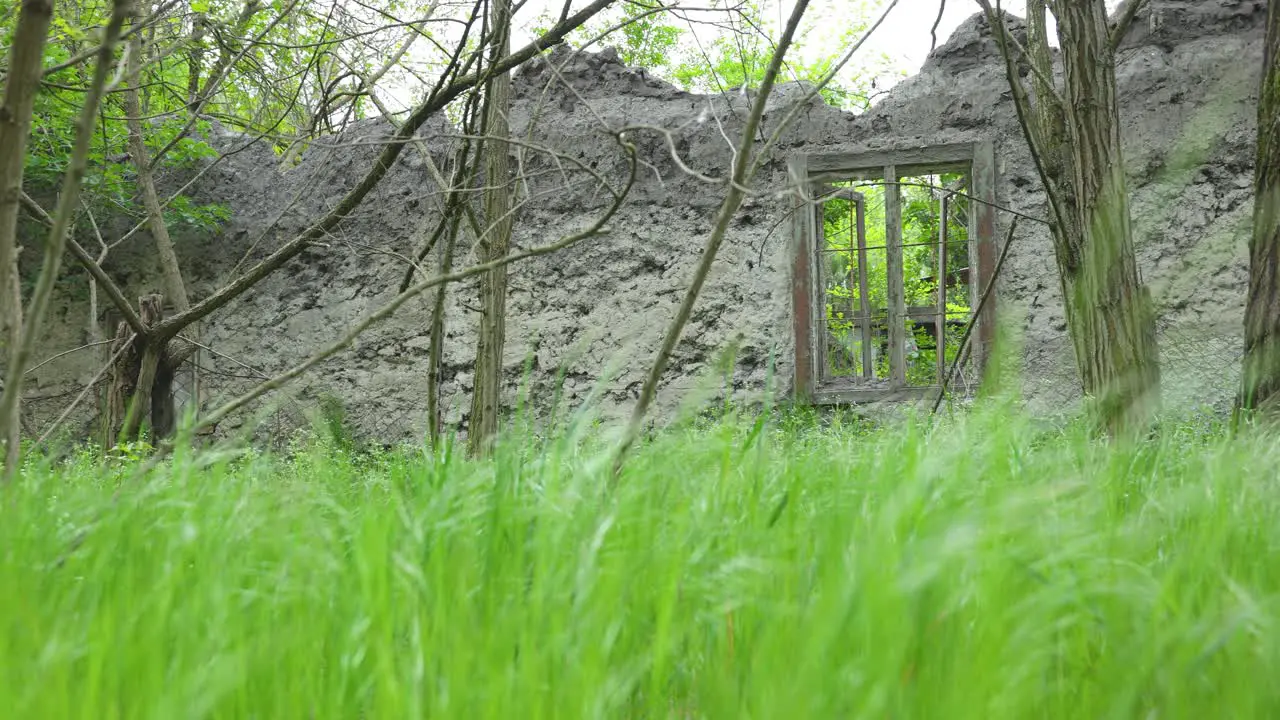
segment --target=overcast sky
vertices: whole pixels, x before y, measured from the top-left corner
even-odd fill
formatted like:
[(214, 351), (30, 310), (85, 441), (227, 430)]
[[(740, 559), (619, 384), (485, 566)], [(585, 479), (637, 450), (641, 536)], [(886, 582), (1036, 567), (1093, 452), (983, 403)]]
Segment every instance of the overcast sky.
[[(869, 43), (877, 49), (901, 60), (903, 69), (913, 73), (922, 65), (930, 50), (930, 37), (929, 30), (937, 16), (940, 0), (901, 0)], [(938, 41), (941, 45), (963, 21), (980, 11), (976, 0), (948, 0), (938, 31)], [(1006, 11), (1025, 17), (1025, 0), (1005, 0), (1001, 4)], [(1113, 12), (1121, 0), (1106, 0), (1109, 11)], [(877, 2), (876, 6), (883, 7), (888, 2)], [(1050, 15), (1050, 36), (1054, 32)]]
[[(880, 58), (887, 58), (894, 73), (879, 73), (882, 87), (890, 84), (904, 73), (913, 74), (918, 71), (930, 51), (930, 29), (938, 15), (940, 0), (900, 0), (884, 23), (863, 48), (853, 63), (854, 67), (881, 66)], [(868, 18), (878, 17), (890, 0), (812, 0), (803, 29), (806, 60), (821, 55), (837, 55), (843, 50), (841, 37), (847, 25), (840, 21), (851, 11)], [(976, 0), (946, 0), (946, 7), (938, 27), (938, 43), (942, 44), (963, 21), (979, 11)], [(794, 4), (789, 0), (761, 0), (763, 12), (770, 23), (769, 31), (776, 36)], [(529, 0), (520, 14), (531, 18), (549, 9), (559, 10), (561, 0)], [(1003, 0), (1002, 5), (1006, 10), (1020, 16), (1025, 15), (1025, 0)], [(512, 39), (518, 43), (532, 38), (518, 29)], [(705, 28), (697, 31), (705, 42), (713, 33)], [(682, 0), (681, 6), (703, 5), (699, 0)], [(1107, 0), (1107, 6), (1113, 10), (1120, 0)], [(713, 3), (724, 7), (724, 2)]]

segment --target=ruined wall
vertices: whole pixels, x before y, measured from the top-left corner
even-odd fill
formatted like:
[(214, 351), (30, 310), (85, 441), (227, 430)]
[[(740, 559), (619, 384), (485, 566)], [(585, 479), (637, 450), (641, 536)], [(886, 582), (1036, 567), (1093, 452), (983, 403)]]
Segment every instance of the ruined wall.
[[(1166, 399), (1173, 407), (1228, 406), (1239, 362), (1250, 212), (1256, 90), (1265, 0), (1152, 0), (1124, 43), (1118, 72), (1124, 139), (1142, 272), (1160, 308)], [(810, 101), (763, 166), (754, 195), (739, 214), (663, 385), (658, 411), (671, 417), (681, 402), (703, 402), (725, 385), (716, 369), (732, 348), (732, 390), (742, 398), (764, 389), (772, 362), (780, 391), (789, 387), (791, 346), (785, 161), (795, 153), (881, 149), (990, 139), (997, 146), (999, 203), (1043, 218), (1044, 198), (1016, 122), (1004, 72), (987, 27), (975, 16), (930, 57), (921, 73), (898, 86), (869, 112), (856, 116)], [(544, 414), (563, 379), (563, 407), (577, 407), (598, 387), (598, 410), (608, 419), (628, 410), (698, 258), (723, 190), (680, 169), (660, 133), (638, 128), (630, 134), (644, 160), (635, 187), (606, 235), (512, 268), (506, 387), (512, 404), (523, 387)], [(626, 165), (610, 130), (637, 124), (667, 129), (684, 164), (711, 179), (727, 175), (730, 139), (738, 138), (748, 97), (691, 95), (620, 64), (612, 52), (577, 55), (558, 49), (544, 62), (526, 68), (516, 79), (512, 131), (530, 144), (554, 148), (565, 156), (557, 161), (525, 147), (515, 158), (525, 177), (514, 245), (531, 248), (586, 226), (608, 204), (594, 177), (621, 184)], [(249, 387), (258, 373), (273, 374), (295, 364), (353, 322), (394, 296), (404, 261), (436, 224), (440, 199), (418, 151), (410, 149), (364, 205), (329, 238), (211, 319), (202, 337), (222, 355), (207, 357), (208, 406)], [(309, 149), (300, 165), (284, 171), (269, 148), (250, 146), (207, 175), (195, 191), (199, 198), (229, 203), (234, 218), (215, 238), (179, 237), (183, 260), (201, 296), (242, 262), (260, 258), (334, 203), (368, 168), (385, 125), (368, 121)], [(428, 294), (264, 406), (264, 429), (278, 434), (296, 425), (323, 392), (341, 397), (358, 432), (387, 441), (419, 437), (425, 425), (426, 360), (430, 303)], [(998, 316), (1019, 350), (1026, 401), (1033, 412), (1060, 411), (1078, 398), (1050, 245), (1045, 228), (1023, 221), (999, 290)], [(451, 292), (444, 389), (449, 421), (465, 422), (473, 345), (475, 283), (462, 283)], [(35, 429), (94, 371), (92, 359), (82, 352), (37, 370), (27, 419)], [(43, 348), (47, 355), (84, 342), (84, 305), (72, 270)], [(159, 288), (145, 235), (131, 251), (116, 253), (108, 267), (134, 294)], [(804, 92), (799, 85), (785, 85), (772, 100), (762, 136), (767, 138)], [(452, 142), (443, 119), (428, 131), (430, 150), (442, 163)]]

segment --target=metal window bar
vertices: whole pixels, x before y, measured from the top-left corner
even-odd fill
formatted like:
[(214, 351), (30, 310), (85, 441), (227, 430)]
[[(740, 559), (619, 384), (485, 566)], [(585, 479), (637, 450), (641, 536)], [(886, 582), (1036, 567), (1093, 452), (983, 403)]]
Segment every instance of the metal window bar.
[(863, 377), (869, 379), (874, 377), (874, 370), (872, 360), (869, 314), (870, 315), (867, 267), (868, 263), (868, 249), (866, 245), (866, 233), (865, 220), (866, 216), (865, 197), (862, 193), (856, 193), (855, 209), (856, 213), (855, 224), (857, 243), (857, 255), (859, 302), (859, 312), (863, 316), (859, 323), (859, 328)]
[(827, 241), (825, 229), (825, 203), (833, 198), (829, 195), (813, 205), (812, 209), (815, 256), (815, 300), (813, 304), (816, 316), (818, 331), (815, 364), (815, 373), (817, 384), (821, 384), (828, 380), (830, 357), (830, 340), (829, 319), (825, 301), (827, 293), (825, 276), (827, 269), (822, 262)]
[(947, 249), (949, 208), (949, 195), (943, 195), (940, 201), (939, 227), (937, 276), (937, 304), (938, 314), (935, 327), (936, 381), (941, 384), (946, 368), (945, 349), (946, 345), (947, 275)]
[[(902, 243), (897, 246), (903, 248), (918, 247), (925, 247), (936, 248), (937, 244), (936, 240), (931, 239), (929, 241), (913, 243)], [(866, 246), (866, 250), (872, 250), (887, 249), (888, 245), (881, 245), (877, 246)], [(843, 248), (839, 248), (824, 251), (828, 253), (835, 253), (846, 252), (847, 250)]]

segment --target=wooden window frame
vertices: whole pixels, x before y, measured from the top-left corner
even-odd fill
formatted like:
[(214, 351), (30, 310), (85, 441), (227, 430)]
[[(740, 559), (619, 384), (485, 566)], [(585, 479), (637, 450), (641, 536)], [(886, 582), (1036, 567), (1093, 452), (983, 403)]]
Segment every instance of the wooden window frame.
[[(889, 322), (891, 375), (888, 387), (858, 389), (829, 387), (822, 373), (823, 319), (818, 314), (825, 307), (819, 273), (816, 221), (822, 206), (811, 201), (825, 183), (884, 179), (892, 174), (894, 180), (917, 175), (957, 172), (967, 174), (970, 200), (969, 236), (971, 264), (976, 264), (976, 272), (969, 275), (970, 306), (977, 308), (979, 295), (990, 282), (995, 262), (995, 212), (996, 180), (994, 147), (989, 141), (870, 152), (801, 154), (790, 158), (788, 169), (792, 186), (800, 188), (792, 214), (792, 306), (794, 341), (793, 390), (795, 401), (818, 405), (849, 404), (884, 401), (908, 401), (937, 394), (937, 386), (907, 386), (905, 381), (904, 330), (901, 323)], [(903, 295), (900, 185), (885, 184), (886, 239), (891, 317), (907, 315)], [(991, 296), (978, 315), (970, 354), (980, 374), (985, 368), (994, 336), (996, 297)]]

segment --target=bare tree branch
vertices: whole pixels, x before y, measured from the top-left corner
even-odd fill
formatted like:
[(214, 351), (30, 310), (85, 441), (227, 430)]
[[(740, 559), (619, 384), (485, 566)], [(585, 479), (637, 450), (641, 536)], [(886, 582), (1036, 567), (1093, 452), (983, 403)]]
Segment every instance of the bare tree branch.
[[(130, 347), (137, 335), (131, 335), (127, 341), (121, 344), (117, 350), (86, 385), (73, 401), (60, 414), (49, 427), (36, 441), (36, 446), (42, 446), (80, 404), (120, 358)], [(115, 343), (114, 339), (106, 341), (106, 343)]]
[(1114, 53), (1123, 41), (1137, 15), (1147, 3), (1147, 0), (1129, 0), (1123, 11), (1114, 22), (1110, 35), (1110, 49)]
[[(106, 293), (131, 329), (138, 334), (145, 334), (146, 330), (133, 308), (114, 281), (105, 273), (98, 262), (72, 237), (66, 237), (67, 248), (75, 258), (90, 274)], [(27, 195), (24, 190), (20, 197), (23, 207), (45, 226), (52, 228), (54, 220), (42, 207)]]
[(114, 342), (114, 339), (87, 343), (58, 353), (25, 370), (23, 373), (29, 375), (37, 371), (41, 368), (63, 357), (88, 349)]
[(955, 359), (941, 379), (939, 385), (939, 389), (930, 413), (936, 414), (945, 395), (949, 382), (960, 365), (973, 330), (999, 278), (1006, 259), (1010, 250), (1019, 218), (1015, 216), (1011, 222), (1002, 249), (992, 273), (983, 290), (977, 306), (972, 312), (958, 346)]
[[(391, 301), (349, 329), (336, 341), (293, 368), (261, 384), (248, 393), (225, 404), (196, 423), (192, 428), (193, 432), (212, 426), (265, 394), (281, 387), (347, 347), (353, 341), (371, 327), (395, 313), (403, 304), (430, 288), (446, 283), (451, 283), (529, 258), (556, 253), (588, 238), (606, 231), (606, 225), (621, 207), (627, 194), (623, 193), (591, 226), (551, 244), (511, 254), (458, 271), (443, 274), (424, 280), (398, 295)], [(634, 158), (636, 148), (620, 136), (619, 141), (629, 158)], [(634, 183), (637, 164), (632, 160), (627, 188), (628, 192)]]
[(1056, 185), (1050, 172), (1046, 167), (1044, 141), (1038, 125), (1032, 117), (1032, 105), (1018, 73), (1010, 45), (1009, 33), (1004, 21), (1002, 13), (997, 13), (988, 0), (977, 0), (986, 15), (990, 26), (997, 39), (1004, 60), (1018, 119), (1028, 143), (1029, 149), (1046, 192), (1054, 221), (1062, 227), (1066, 227), (1069, 220), (1054, 189)]
[(946, 7), (946, 0), (939, 0), (939, 8), (938, 13), (930, 31), (931, 39), (931, 44), (930, 51), (931, 53), (937, 48), (937, 30), (944, 16)]
[(739, 148), (733, 159), (732, 179), (712, 230), (683, 301), (652, 364), (650, 371), (614, 458), (614, 478), (618, 476), (627, 452), (639, 434), (646, 414), (656, 395), (657, 389), (673, 351), (681, 336), (731, 222), (745, 196), (741, 188), (747, 186), (759, 165), (759, 159), (751, 154), (766, 105), (786, 54), (791, 45), (808, 5), (808, 0), (797, 0), (761, 84), (742, 131)]
[[(191, 323), (200, 320), (237, 297), (282, 266), (338, 224), (359, 205), (385, 175), (402, 152), (405, 140), (413, 135), (426, 120), (464, 92), (474, 87), (483, 80), (484, 74), (473, 73), (456, 80), (417, 108), (407, 119), (377, 159), (368, 173), (339, 203), (331, 212), (241, 276), (190, 309), (163, 322), (154, 329), (161, 337), (170, 337)], [(616, 0), (597, 0), (559, 24), (520, 50), (495, 63), (490, 71), (505, 72), (525, 62), (541, 51), (557, 43), (596, 14), (610, 5)]]

